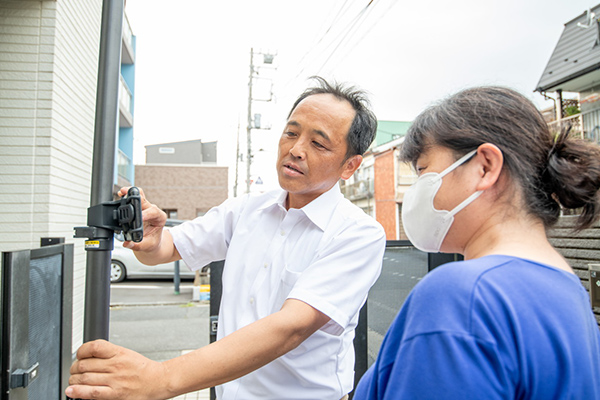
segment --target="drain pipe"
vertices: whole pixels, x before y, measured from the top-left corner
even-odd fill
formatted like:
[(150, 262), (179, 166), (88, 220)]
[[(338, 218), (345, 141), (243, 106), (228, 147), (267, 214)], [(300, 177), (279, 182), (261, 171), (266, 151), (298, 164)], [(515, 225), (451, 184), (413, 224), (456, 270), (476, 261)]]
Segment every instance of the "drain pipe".
[[(124, 7), (124, 0), (103, 0), (96, 106), (96, 110), (90, 206), (94, 206), (106, 201), (112, 201), (112, 194), (118, 118), (122, 31)], [(98, 339), (109, 339), (110, 273), (111, 250), (97, 250), (95, 251), (86, 251), (87, 257), (85, 295), (84, 338), (85, 342)], [(113, 232), (108, 232), (109, 239), (112, 244)]]

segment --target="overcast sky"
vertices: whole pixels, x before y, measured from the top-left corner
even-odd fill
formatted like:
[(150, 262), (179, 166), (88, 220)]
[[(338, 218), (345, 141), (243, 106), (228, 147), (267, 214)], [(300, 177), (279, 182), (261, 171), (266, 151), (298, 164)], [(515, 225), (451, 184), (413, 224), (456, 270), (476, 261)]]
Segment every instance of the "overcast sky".
[[(551, 105), (534, 91), (566, 23), (598, 3), (584, 0), (426, 0), (418, 1), (390, 0), (220, 0), (216, 1), (194, 0), (126, 0), (126, 12), (137, 40), (134, 143), (134, 163), (145, 163), (144, 145), (188, 140), (219, 141), (219, 164), (229, 166), (232, 187), (235, 165), (236, 137), (240, 123), (241, 152), (245, 151), (250, 50), (276, 53), (275, 62), (276, 70), (264, 71), (262, 76), (272, 76), (275, 101), (254, 106), (262, 113), (263, 124), (273, 125), (273, 131), (257, 131), (253, 136), (253, 149), (264, 150), (256, 153), (253, 174), (261, 177), (267, 186), (275, 184), (273, 175), (276, 144), (288, 110), (299, 93), (309, 84), (308, 77), (317, 74), (330, 79), (354, 84), (368, 91), (378, 120), (412, 121), (424, 107), (465, 87), (487, 84), (510, 86), (529, 97), (541, 108)], [(245, 171), (245, 164), (240, 164), (240, 171)]]

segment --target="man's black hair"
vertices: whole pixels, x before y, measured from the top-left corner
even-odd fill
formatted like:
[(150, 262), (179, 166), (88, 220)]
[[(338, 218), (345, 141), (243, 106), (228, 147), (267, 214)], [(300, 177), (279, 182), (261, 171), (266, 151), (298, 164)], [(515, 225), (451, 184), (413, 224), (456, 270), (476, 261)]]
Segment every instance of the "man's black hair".
[(317, 81), (317, 85), (307, 89), (298, 97), (288, 115), (289, 118), (299, 103), (306, 98), (312, 95), (323, 94), (330, 94), (341, 100), (348, 101), (355, 111), (355, 116), (353, 120), (347, 136), (347, 141), (348, 147), (346, 155), (346, 160), (354, 155), (363, 155), (374, 140), (377, 127), (377, 120), (375, 115), (370, 108), (370, 103), (365, 92), (353, 86), (348, 86), (335, 82), (331, 84), (321, 77), (317, 76), (310, 77)]

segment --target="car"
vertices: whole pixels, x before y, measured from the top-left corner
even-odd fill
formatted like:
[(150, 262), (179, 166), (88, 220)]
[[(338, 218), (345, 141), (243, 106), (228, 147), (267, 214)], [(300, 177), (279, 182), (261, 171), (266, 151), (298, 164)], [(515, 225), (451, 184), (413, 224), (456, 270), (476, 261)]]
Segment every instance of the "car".
[[(122, 233), (114, 234), (114, 249), (111, 256), (111, 283), (121, 282), (126, 279), (135, 278), (163, 278), (174, 279), (175, 263), (173, 262), (151, 266), (145, 265), (138, 260), (130, 249), (123, 247), (124, 238)], [(184, 261), (179, 260), (180, 279), (194, 279), (196, 274), (188, 268)], [(168, 220), (166, 226), (174, 226), (182, 221)]]

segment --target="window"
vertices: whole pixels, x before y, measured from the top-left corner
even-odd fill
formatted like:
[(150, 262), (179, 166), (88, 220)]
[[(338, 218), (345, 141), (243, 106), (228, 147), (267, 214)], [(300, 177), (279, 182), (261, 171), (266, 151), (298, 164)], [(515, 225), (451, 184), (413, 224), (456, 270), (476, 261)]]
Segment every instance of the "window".
[(175, 152), (175, 148), (171, 147), (160, 147), (159, 149), (159, 153), (162, 154), (174, 154)]
[(167, 214), (167, 218), (172, 219), (177, 219), (177, 210), (175, 209), (164, 209), (163, 211)]

